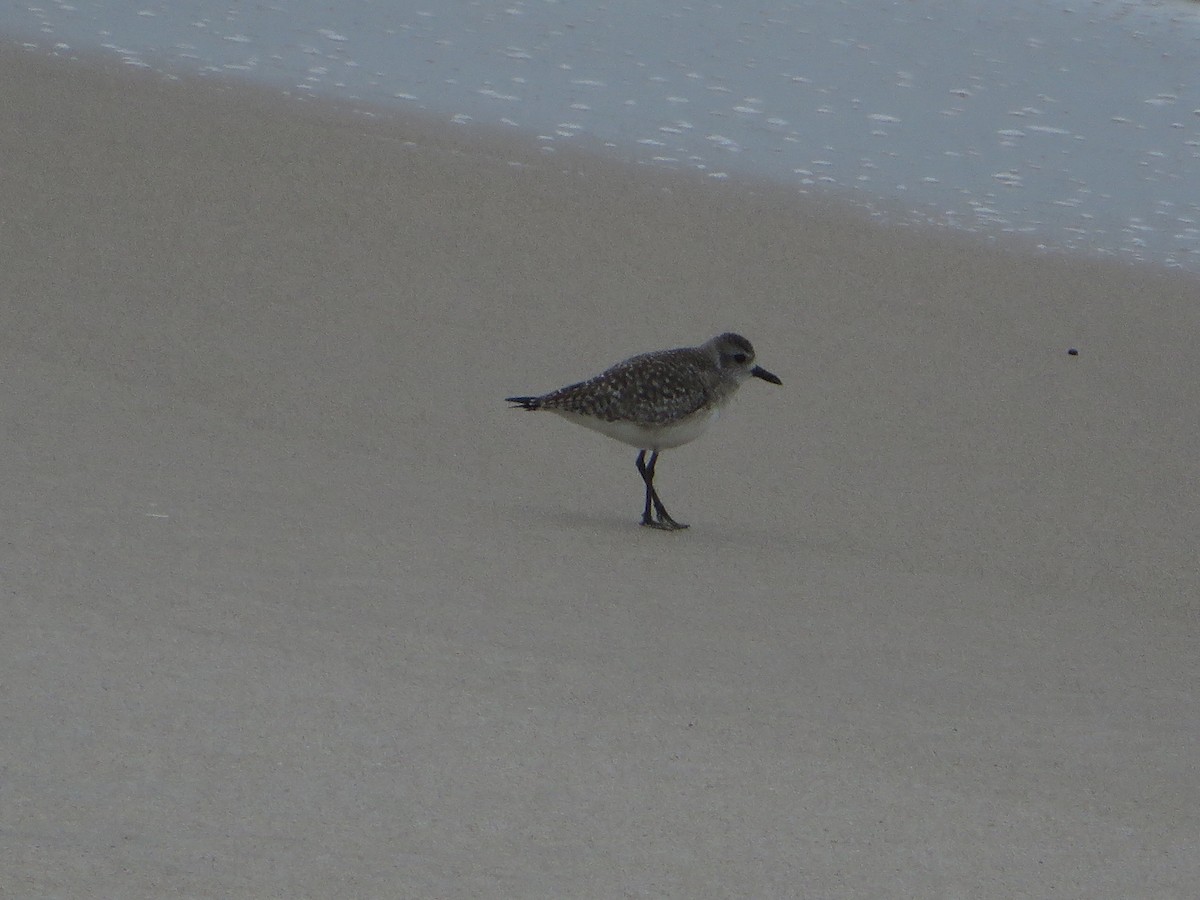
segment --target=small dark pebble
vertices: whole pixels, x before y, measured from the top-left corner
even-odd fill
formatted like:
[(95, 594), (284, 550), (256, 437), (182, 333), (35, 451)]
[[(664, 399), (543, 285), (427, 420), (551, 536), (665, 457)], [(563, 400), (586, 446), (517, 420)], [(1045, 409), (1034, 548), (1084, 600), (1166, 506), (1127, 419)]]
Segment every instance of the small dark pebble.
[(1070, 356), (1078, 356), (1079, 352), (1076, 348), (1071, 348), (1067, 351)]

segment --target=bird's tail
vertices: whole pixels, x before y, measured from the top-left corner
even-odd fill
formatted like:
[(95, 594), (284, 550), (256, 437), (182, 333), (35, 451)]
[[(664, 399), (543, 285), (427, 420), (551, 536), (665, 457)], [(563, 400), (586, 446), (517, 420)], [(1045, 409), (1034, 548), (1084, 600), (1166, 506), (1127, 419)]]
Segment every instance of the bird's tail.
[(531, 411), (537, 410), (541, 408), (542, 402), (540, 397), (529, 396), (531, 397), (513, 397), (505, 398), (506, 402), (513, 404), (513, 408), (519, 408)]

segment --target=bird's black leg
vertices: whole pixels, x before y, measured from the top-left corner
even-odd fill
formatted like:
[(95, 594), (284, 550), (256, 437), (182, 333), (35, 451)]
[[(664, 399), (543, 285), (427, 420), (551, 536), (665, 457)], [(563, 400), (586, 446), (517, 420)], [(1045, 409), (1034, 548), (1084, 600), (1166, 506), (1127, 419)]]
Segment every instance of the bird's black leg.
[[(666, 530), (679, 530), (689, 527), (685, 524), (675, 521), (669, 514), (653, 486), (653, 482), (658, 455), (658, 451), (654, 451), (651, 456), (648, 465), (645, 461), (645, 449), (639, 453), (636, 463), (639, 472), (646, 486), (646, 494), (645, 505), (641, 525)], [(657, 515), (657, 520), (651, 517), (652, 506)]]
[(645, 497), (645, 505), (641, 524), (644, 526), (649, 526), (653, 527), (655, 523), (651, 517), (652, 501), (654, 495), (651, 478), (648, 474), (645, 462), (645, 450), (641, 450), (636, 461), (636, 465), (645, 485), (646, 490)]

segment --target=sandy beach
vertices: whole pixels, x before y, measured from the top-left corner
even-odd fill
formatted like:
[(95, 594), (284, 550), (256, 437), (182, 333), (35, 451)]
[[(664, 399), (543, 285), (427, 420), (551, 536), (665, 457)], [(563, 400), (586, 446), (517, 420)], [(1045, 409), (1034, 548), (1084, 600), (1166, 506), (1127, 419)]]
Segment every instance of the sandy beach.
[[(876, 224), (826, 203), (604, 162), (418, 120), (393, 120), (119, 67), (53, 60), (1, 45), (0, 468), (5, 523), (0, 560), (0, 897), (756, 897), (1189, 898), (1200, 881), (1200, 576), (1197, 572), (1200, 283), (1193, 277)], [(669, 535), (637, 527), (642, 493), (631, 449), (553, 418), (509, 411), (502, 397), (557, 388), (640, 351), (697, 343), (725, 329), (744, 333), (783, 385), (748, 384), (709, 434), (659, 461), (659, 490), (689, 531)]]

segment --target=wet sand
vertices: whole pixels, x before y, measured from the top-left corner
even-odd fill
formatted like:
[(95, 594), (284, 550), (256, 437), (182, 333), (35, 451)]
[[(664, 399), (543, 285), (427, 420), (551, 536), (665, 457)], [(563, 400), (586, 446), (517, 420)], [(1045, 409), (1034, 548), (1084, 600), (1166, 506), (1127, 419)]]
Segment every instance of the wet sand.
[[(245, 897), (1187, 897), (1200, 879), (1197, 480), (1200, 284), (1186, 276), (1002, 247), (950, 234), (883, 228), (832, 205), (607, 163), (417, 120), (399, 122), (115, 67), (49, 60), (0, 46), (0, 179), (6, 200), (0, 222), (0, 478), (4, 499), (0, 649), (0, 895)], [(750, 383), (705, 438), (662, 457), (659, 490), (689, 531), (668, 535), (637, 527), (642, 495), (631, 449), (555, 419), (508, 411), (501, 397), (556, 388), (638, 351), (698, 342), (724, 329), (745, 333), (784, 387)]]

